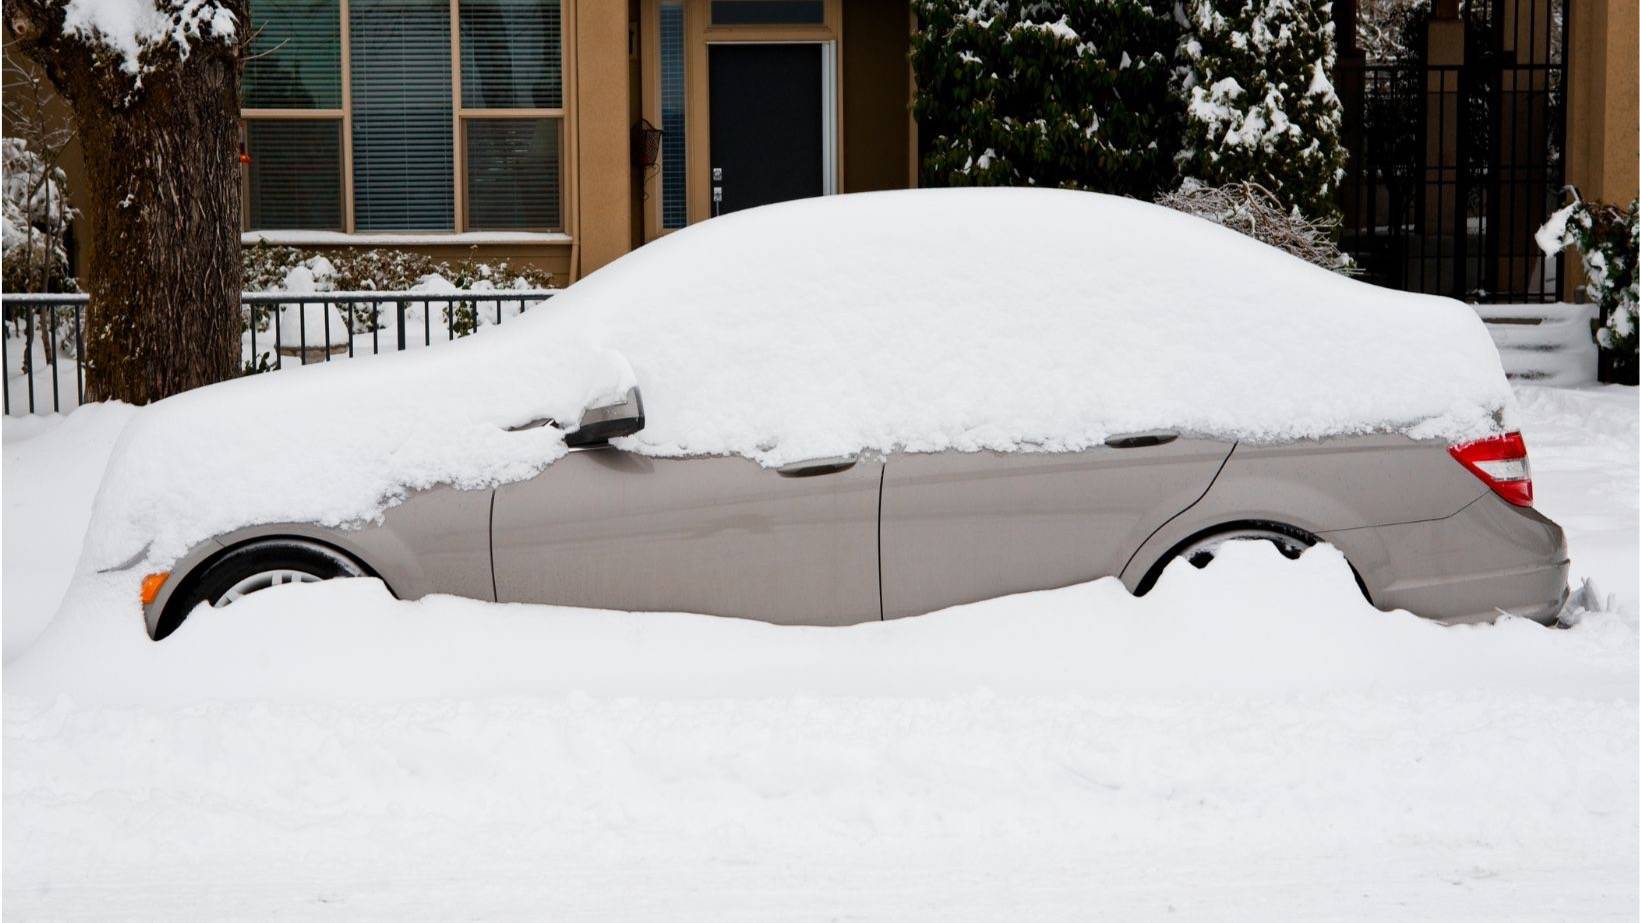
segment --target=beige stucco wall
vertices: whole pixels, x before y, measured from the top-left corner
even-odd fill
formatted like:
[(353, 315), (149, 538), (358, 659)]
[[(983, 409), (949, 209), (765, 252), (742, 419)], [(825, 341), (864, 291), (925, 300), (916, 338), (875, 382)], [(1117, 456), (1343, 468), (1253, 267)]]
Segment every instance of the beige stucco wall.
[(576, 277), (584, 276), (630, 250), (635, 242), (632, 199), (631, 127), (637, 116), (631, 109), (628, 3), (615, 0), (577, 0), (573, 49), (576, 84), (574, 112), (577, 170), (572, 180), (578, 226), (570, 230), (576, 239)]
[(1587, 199), (1626, 204), (1640, 191), (1640, 5), (1634, 0), (1571, 0), (1570, 26), (1567, 162), (1567, 178)]

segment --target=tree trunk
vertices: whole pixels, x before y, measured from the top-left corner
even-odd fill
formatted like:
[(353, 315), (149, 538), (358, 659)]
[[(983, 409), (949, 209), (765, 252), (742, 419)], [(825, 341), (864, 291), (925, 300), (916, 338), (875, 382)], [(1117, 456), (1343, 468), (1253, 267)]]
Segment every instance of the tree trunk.
[[(240, 373), (240, 182), (238, 160), (238, 99), (242, 49), (230, 41), (199, 36), (183, 54), (171, 46), (146, 51), (140, 81), (121, 70), (118, 55), (63, 30), (63, 7), (49, 0), (6, 0), (6, 19), (21, 44), (72, 108), (88, 174), (89, 195), (83, 209), (92, 216), (85, 353), (88, 398), (143, 404)], [(248, 29), (244, 2), (224, 3)]]
[(92, 214), (87, 315), (87, 387), (90, 399), (144, 403), (237, 375), (239, 368), (241, 265), (239, 232), (240, 190), (237, 154), (237, 78), (227, 66), (192, 68), (185, 79), (174, 72), (147, 77), (140, 102), (115, 114), (86, 112), (76, 105), (91, 194), (86, 208)]

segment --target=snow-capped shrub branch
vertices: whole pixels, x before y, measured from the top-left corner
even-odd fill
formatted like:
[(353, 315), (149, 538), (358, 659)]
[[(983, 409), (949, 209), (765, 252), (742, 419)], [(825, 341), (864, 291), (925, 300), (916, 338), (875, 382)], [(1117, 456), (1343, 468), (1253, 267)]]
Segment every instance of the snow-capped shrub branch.
[(1218, 223), (1319, 266), (1348, 275), (1356, 274), (1353, 260), (1336, 245), (1339, 223), (1336, 218), (1310, 218), (1286, 208), (1271, 191), (1256, 183), (1243, 181), (1213, 188), (1188, 180), (1179, 189), (1157, 199), (1159, 204)]
[(4, 286), (9, 291), (53, 291), (71, 287), (71, 274), (64, 239), (68, 225), (77, 213), (67, 202), (66, 177), (63, 170), (38, 155), (24, 139), (9, 137), (0, 142), (3, 147), (3, 224), (0, 235), (3, 240)]
[(1537, 232), (1536, 240), (1545, 253), (1551, 256), (1570, 246), (1580, 253), (1588, 298), (1600, 306), (1600, 323), (1594, 334), (1599, 346), (1610, 353), (1620, 373), (1632, 384), (1640, 357), (1640, 271), (1640, 197), (1625, 207), (1584, 201), (1572, 190), (1573, 201), (1553, 214)]

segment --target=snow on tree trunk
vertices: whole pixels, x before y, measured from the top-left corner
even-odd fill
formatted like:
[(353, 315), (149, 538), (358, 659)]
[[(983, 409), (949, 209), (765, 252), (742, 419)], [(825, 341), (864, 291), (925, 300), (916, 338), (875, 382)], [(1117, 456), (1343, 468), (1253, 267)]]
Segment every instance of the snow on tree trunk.
[(6, 20), (26, 53), (39, 63), (74, 113), (88, 174), (89, 194), (84, 208), (91, 225), (86, 336), (87, 387), (90, 399), (145, 403), (236, 375), (239, 369), (240, 217), (237, 123), (241, 60), (233, 23), (245, 20), (244, 9), (164, 0), (156, 11), (170, 27), (121, 37), (82, 23), (65, 25), (65, 8), (48, 0), (6, 0)]
[(1336, 192), (1343, 175), (1345, 152), (1340, 141), (1341, 105), (1330, 78), (1336, 59), (1330, 3), (1311, 3), (1300, 0), (1188, 0), (1181, 8), (1187, 23), (1179, 47), (1178, 89), (1186, 105), (1185, 139), (1178, 158), (1181, 178), (1212, 187), (1242, 181), (1257, 183), (1309, 218), (1327, 220), (1337, 216)]

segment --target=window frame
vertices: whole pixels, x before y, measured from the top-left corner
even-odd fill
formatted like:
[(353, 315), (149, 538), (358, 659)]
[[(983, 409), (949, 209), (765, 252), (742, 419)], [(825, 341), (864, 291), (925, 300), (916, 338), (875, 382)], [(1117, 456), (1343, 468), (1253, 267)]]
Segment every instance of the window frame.
[[(576, 223), (573, 217), (575, 164), (574, 121), (568, 113), (575, 91), (573, 45), (575, 0), (560, 0), (559, 60), (562, 77), (562, 94), (559, 108), (492, 108), (468, 107), (463, 104), (460, 17), (460, 0), (448, 0), (451, 28), (451, 82), (454, 203), (454, 231), (436, 230), (393, 232), (407, 236), (447, 237), (453, 234), (498, 232), (515, 233), (567, 234)], [(466, 122), (473, 119), (558, 120), (559, 172), (558, 178), (560, 205), (558, 226), (535, 228), (493, 228), (469, 226), (467, 205), (468, 187), (466, 148)], [(355, 210), (350, 14), (350, 0), (338, 0), (340, 55), (341, 108), (320, 109), (240, 108), (240, 136), (248, 154), (248, 122), (256, 120), (339, 120), (342, 137), (340, 156), (343, 234), (358, 235)], [(241, 202), (249, 201), (249, 166), (240, 170)], [(250, 227), (248, 208), (241, 208), (241, 233), (255, 233), (261, 230)]]

